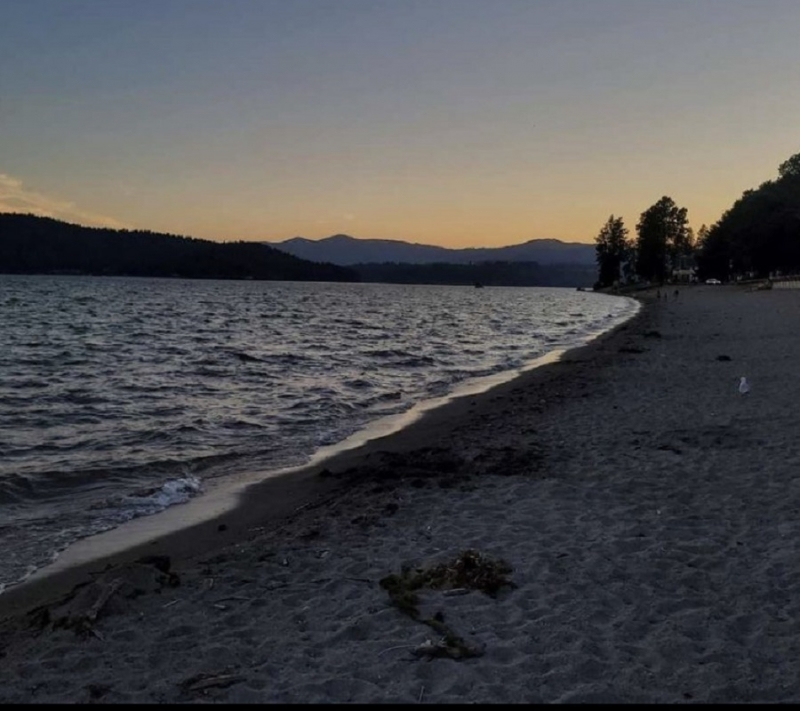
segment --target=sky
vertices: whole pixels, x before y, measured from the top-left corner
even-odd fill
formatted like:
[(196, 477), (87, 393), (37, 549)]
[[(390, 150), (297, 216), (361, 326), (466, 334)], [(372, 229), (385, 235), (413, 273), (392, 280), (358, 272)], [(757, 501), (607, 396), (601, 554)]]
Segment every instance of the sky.
[(591, 243), (610, 214), (623, 217), (632, 237), (640, 214), (666, 194), (687, 210), (692, 227), (714, 223), (743, 192), (777, 176), (777, 166), (800, 149), (800, 2), (796, 0), (2, 0), (0, 31), (0, 211), (31, 212), (88, 225), (147, 229), (222, 241), (321, 238), (342, 232), (359, 238), (394, 239), (452, 247), (502, 246), (542, 238)]

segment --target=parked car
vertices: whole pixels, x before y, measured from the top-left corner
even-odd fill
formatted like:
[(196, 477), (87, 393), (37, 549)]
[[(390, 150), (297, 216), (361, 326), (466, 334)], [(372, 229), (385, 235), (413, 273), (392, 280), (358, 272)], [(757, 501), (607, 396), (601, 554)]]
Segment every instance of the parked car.
[(711, 285), (717, 285), (721, 284), (721, 280), (714, 278), (710, 278), (705, 281), (706, 284)]

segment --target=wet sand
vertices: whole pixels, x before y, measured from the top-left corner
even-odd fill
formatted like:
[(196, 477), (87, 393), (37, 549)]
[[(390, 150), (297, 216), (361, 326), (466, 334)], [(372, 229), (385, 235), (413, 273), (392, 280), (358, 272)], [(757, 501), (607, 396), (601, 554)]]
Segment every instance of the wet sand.
[[(244, 504), (219, 518), (102, 560), (0, 594), (0, 701), (9, 702), (544, 702), (800, 701), (800, 605), (794, 593), (800, 578), (800, 443), (798, 439), (800, 291), (751, 292), (733, 287), (697, 286), (662, 301), (644, 293), (645, 309), (628, 324), (561, 359), (480, 395), (455, 400), (405, 429), (281, 481), (270, 480), (249, 489)], [(457, 590), (420, 588), (415, 605), (405, 607), (388, 593), (386, 576), (455, 560), (467, 550), (509, 565), (508, 582), (491, 595), (460, 582)], [(742, 374), (751, 382), (751, 392), (743, 397), (736, 388)]]

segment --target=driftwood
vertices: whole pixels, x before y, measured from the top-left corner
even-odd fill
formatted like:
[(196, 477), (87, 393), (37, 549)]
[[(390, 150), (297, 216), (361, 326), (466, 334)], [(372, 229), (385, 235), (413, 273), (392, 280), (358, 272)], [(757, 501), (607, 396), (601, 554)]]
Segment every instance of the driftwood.
[(186, 692), (206, 691), (211, 688), (226, 688), (234, 684), (244, 681), (245, 677), (240, 675), (225, 673), (201, 673), (188, 678), (178, 685)]
[(98, 598), (85, 615), (85, 619), (90, 623), (94, 623), (97, 617), (114, 593), (118, 590), (122, 583), (122, 579), (116, 579), (103, 589)]
[[(170, 562), (166, 556), (150, 556), (128, 565), (110, 569), (91, 582), (80, 584), (58, 601), (33, 610), (29, 615), (32, 623), (42, 630), (49, 627), (53, 629), (64, 628), (71, 629), (80, 634), (90, 634), (101, 640), (102, 636), (93, 626), (103, 616), (118, 614), (126, 609), (127, 601), (142, 595), (161, 591), (165, 586), (174, 587), (180, 584), (179, 576), (169, 570)], [(179, 602), (174, 600), (163, 607)]]
[[(448, 630), (442, 638), (435, 642), (428, 639), (413, 650), (414, 656), (431, 658), (444, 657), (458, 660), (473, 657), (481, 656), (484, 652), (484, 645), (480, 644), (469, 644), (462, 638), (455, 635)], [(447, 630), (443, 625), (442, 630)]]
[(42, 615), (42, 627), (52, 622), (54, 628), (61, 627), (71, 629), (78, 633), (85, 634), (90, 634), (103, 642), (103, 636), (94, 628), (94, 624), (109, 602), (122, 585), (124, 580), (117, 578), (106, 584), (95, 582), (68, 596), (61, 609), (51, 609), (43, 608)]

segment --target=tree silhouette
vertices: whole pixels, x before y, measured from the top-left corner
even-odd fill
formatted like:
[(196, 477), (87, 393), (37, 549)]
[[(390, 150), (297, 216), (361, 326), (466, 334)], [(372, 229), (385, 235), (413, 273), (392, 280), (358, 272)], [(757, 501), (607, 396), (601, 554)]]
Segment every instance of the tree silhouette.
[(0, 213), (0, 273), (51, 273), (198, 278), (331, 281), (359, 281), (358, 273), (349, 268), (306, 261), (257, 242), (237, 242), (223, 243), (152, 232), (91, 228), (27, 214)]
[(782, 178), (790, 178), (794, 176), (800, 176), (800, 153), (794, 155), (780, 165), (778, 169), (779, 177)]
[(629, 257), (631, 246), (628, 240), (628, 232), (621, 217), (616, 217), (612, 214), (603, 226), (595, 239), (596, 247), (596, 256), (599, 272), (598, 281), (600, 287), (607, 287), (619, 280), (621, 267), (624, 261)]
[(654, 281), (663, 282), (674, 259), (691, 252), (692, 244), (687, 219), (687, 209), (678, 207), (671, 197), (665, 196), (641, 214), (637, 227), (637, 273), (643, 278)]
[(698, 270), (701, 278), (713, 277), (727, 279), (739, 276), (766, 277), (775, 272), (800, 272), (800, 152), (781, 164), (778, 169), (778, 179), (761, 183), (757, 189), (746, 190), (709, 230), (698, 251)]

